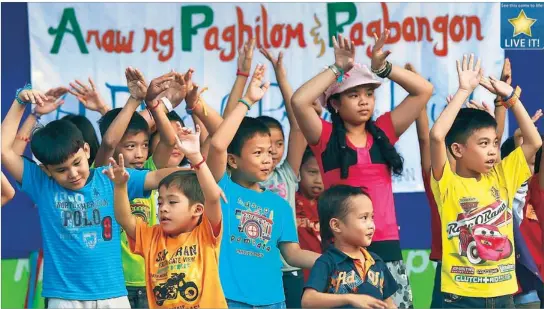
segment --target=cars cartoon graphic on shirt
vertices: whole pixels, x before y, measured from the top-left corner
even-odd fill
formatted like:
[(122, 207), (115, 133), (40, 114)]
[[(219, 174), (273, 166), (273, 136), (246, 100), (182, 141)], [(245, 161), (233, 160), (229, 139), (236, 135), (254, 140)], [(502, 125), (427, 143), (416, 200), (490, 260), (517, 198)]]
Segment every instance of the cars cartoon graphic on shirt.
[(501, 234), (497, 226), (485, 224), (481, 224), (470, 227), (462, 226), (459, 238), (459, 255), (467, 257), (470, 263), (475, 264), (483, 264), (486, 260), (497, 261), (507, 258), (512, 254), (513, 250), (512, 242), (505, 236)]

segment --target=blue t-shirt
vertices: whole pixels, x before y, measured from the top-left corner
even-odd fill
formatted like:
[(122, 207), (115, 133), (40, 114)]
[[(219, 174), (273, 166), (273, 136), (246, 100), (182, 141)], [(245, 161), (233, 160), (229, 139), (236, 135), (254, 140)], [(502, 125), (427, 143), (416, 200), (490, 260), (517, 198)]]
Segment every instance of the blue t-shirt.
[[(102, 172), (107, 166), (90, 170), (90, 175), (86, 185), (82, 189), (75, 191), (64, 188), (42, 171), (34, 162), (24, 158), (24, 167), (22, 181), (22, 190), (30, 196), (37, 206), (41, 225), (44, 255), (43, 288), (42, 297), (75, 300), (95, 300), (127, 296), (121, 259), (120, 227), (115, 220), (113, 202), (113, 182)], [(126, 169), (129, 174), (128, 189), (129, 200), (146, 196), (150, 192), (144, 192), (144, 184), (147, 170)]]
[(278, 303), (285, 300), (282, 279), (281, 263), (279, 246), (281, 242), (298, 242), (298, 237), (293, 221), (294, 220), (291, 208), (286, 201), (276, 194), (269, 191), (258, 192), (241, 186), (233, 182), (226, 173), (218, 183), (226, 195), (229, 204), (222, 202), (224, 229), (220, 252), (220, 262), (219, 267), (221, 283), (227, 299), (245, 303), (255, 306), (262, 306)]

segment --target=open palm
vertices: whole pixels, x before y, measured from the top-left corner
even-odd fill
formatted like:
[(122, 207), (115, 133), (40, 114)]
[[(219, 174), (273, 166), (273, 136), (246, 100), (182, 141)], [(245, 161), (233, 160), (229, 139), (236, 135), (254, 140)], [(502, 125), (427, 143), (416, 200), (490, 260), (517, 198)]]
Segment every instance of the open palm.
[(119, 153), (118, 164), (112, 156), (109, 160), (110, 166), (102, 171), (113, 183), (117, 185), (121, 185), (127, 183), (128, 179), (129, 179), (129, 175), (125, 168), (124, 162), (124, 158), (122, 154)]
[(178, 122), (176, 122), (176, 128), (178, 140), (178, 146), (183, 153), (188, 157), (192, 155), (200, 153), (200, 129), (199, 125), (196, 125), (196, 131), (193, 133), (192, 129), (185, 127), (181, 127), (181, 124)]
[(250, 83), (246, 91), (246, 97), (253, 102), (256, 102), (262, 99), (262, 98), (270, 86), (270, 82), (263, 83), (265, 70), (265, 66), (260, 64), (255, 68), (255, 69)]
[(467, 57), (465, 54), (461, 64), (457, 59), (457, 68), (459, 79), (459, 89), (465, 90), (471, 93), (480, 83), (482, 75), (482, 70), (480, 66), (480, 58), (474, 65), (474, 56), (475, 55), (471, 54), (470, 58), (467, 62)]
[(386, 28), (379, 38), (375, 33), (373, 34), (375, 42), (374, 47), (373, 45), (372, 51), (371, 68), (374, 70), (379, 70), (384, 66), (386, 62), (386, 58), (391, 54), (391, 50), (385, 51), (383, 49), (385, 43), (389, 37), (390, 30)]
[(89, 76), (89, 81), (90, 87), (84, 84), (78, 80), (69, 84), (73, 88), (68, 90), (69, 93), (73, 95), (88, 109), (94, 111), (99, 111), (105, 107), (106, 105), (99, 92), (93, 80)]
[(350, 42), (348, 38), (346, 38), (339, 34), (338, 37), (338, 41), (334, 36), (332, 37), (335, 57), (335, 65), (347, 72), (354, 66), (355, 60), (354, 61), (355, 55), (355, 47), (354, 42)]
[(136, 68), (128, 67), (125, 72), (125, 74), (127, 81), (127, 87), (128, 85), (130, 95), (135, 99), (140, 101), (145, 99), (147, 91), (147, 85), (144, 78), (143, 74)]

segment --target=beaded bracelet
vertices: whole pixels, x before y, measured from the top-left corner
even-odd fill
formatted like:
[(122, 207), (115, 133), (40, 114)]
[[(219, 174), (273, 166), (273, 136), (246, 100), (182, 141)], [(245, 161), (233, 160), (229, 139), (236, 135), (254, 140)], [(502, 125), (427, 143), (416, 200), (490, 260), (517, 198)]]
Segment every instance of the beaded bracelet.
[(29, 90), (31, 89), (31, 85), (32, 84), (28, 83), (22, 88), (19, 88), (16, 92), (15, 98), (19, 104), (23, 105), (28, 103), (31, 101), (24, 101), (19, 98), (19, 94), (23, 91), (25, 90)]

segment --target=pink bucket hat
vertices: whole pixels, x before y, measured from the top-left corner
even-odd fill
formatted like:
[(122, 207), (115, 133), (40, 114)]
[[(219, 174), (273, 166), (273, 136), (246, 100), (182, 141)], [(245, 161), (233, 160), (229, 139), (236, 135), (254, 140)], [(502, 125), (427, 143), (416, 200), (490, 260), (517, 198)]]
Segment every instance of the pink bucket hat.
[(372, 84), (377, 85), (378, 88), (381, 84), (381, 81), (373, 74), (367, 66), (356, 63), (352, 69), (344, 74), (343, 79), (340, 83), (336, 82), (329, 87), (318, 99), (318, 100), (323, 107), (326, 107), (329, 97), (335, 94), (341, 93), (351, 88), (361, 85)]

